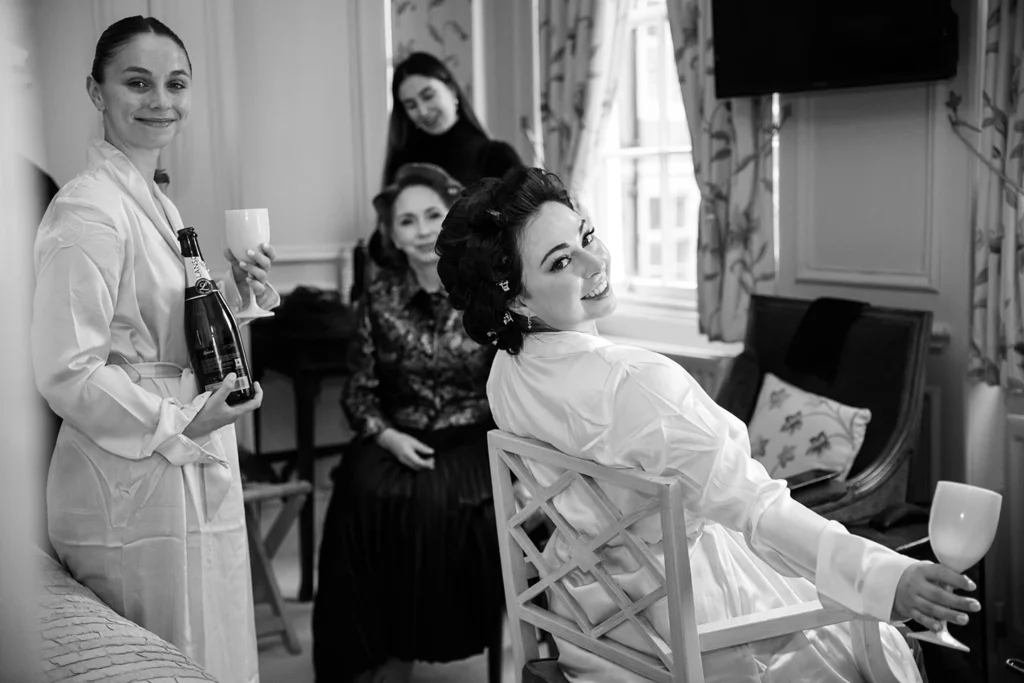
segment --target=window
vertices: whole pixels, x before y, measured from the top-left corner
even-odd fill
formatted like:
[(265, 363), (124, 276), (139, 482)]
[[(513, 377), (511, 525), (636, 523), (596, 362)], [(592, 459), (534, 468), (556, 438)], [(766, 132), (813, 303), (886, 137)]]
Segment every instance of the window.
[(587, 189), (595, 222), (613, 257), (613, 276), (619, 292), (644, 299), (693, 300), (696, 283), (696, 246), (700, 197), (693, 171), (690, 137), (677, 76), (665, 0), (633, 0), (629, 13), (627, 46), (618, 79), (616, 100), (603, 129), (598, 158)]

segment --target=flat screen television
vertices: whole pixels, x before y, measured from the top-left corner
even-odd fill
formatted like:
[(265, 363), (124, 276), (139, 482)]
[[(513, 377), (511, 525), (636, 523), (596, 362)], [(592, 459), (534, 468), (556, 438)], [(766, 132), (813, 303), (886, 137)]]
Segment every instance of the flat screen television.
[(958, 54), (957, 17), (947, 0), (731, 0), (712, 0), (716, 96), (722, 98), (930, 81), (950, 78), (956, 74)]

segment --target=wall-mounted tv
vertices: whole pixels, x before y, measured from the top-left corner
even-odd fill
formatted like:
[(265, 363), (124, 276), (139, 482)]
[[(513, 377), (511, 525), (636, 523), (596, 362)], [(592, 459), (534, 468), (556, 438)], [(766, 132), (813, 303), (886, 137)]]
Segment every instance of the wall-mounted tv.
[(958, 55), (957, 17), (947, 0), (731, 0), (712, 0), (713, 40), (716, 96), (722, 98), (894, 84), (949, 79), (956, 74)]

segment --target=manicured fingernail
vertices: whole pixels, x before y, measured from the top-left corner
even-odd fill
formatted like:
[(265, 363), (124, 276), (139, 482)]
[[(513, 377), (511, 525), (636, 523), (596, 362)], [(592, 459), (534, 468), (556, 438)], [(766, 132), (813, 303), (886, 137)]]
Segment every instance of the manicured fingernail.
[(956, 618), (956, 622), (961, 625), (963, 625), (967, 624), (968, 620), (968, 616), (964, 614), (960, 615)]
[(967, 590), (972, 591), (976, 590), (976, 585), (973, 581), (966, 577), (963, 577), (966, 579), (967, 583)]
[(977, 601), (972, 600), (969, 605), (969, 609), (974, 612), (976, 612), (980, 611), (981, 607), (980, 603)]
[(256, 255), (254, 251), (250, 249), (251, 250), (247, 250), (247, 255), (251, 257)]

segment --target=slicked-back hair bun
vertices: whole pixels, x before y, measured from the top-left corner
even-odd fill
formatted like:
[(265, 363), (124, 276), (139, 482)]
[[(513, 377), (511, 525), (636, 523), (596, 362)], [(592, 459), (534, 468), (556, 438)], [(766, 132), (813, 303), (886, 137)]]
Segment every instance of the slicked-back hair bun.
[(557, 176), (538, 168), (517, 167), (508, 171), (501, 179), (485, 178), (467, 188), (448, 213), (436, 243), (436, 251), (439, 255), (438, 272), (452, 306), (463, 313), (463, 325), (468, 335), (480, 344), (491, 344), (513, 355), (521, 350), (526, 336), (531, 333), (527, 318), (510, 310), (513, 303), (523, 292), (522, 267), (519, 245), (522, 230), (545, 203), (553, 202), (574, 208), (565, 187)]

